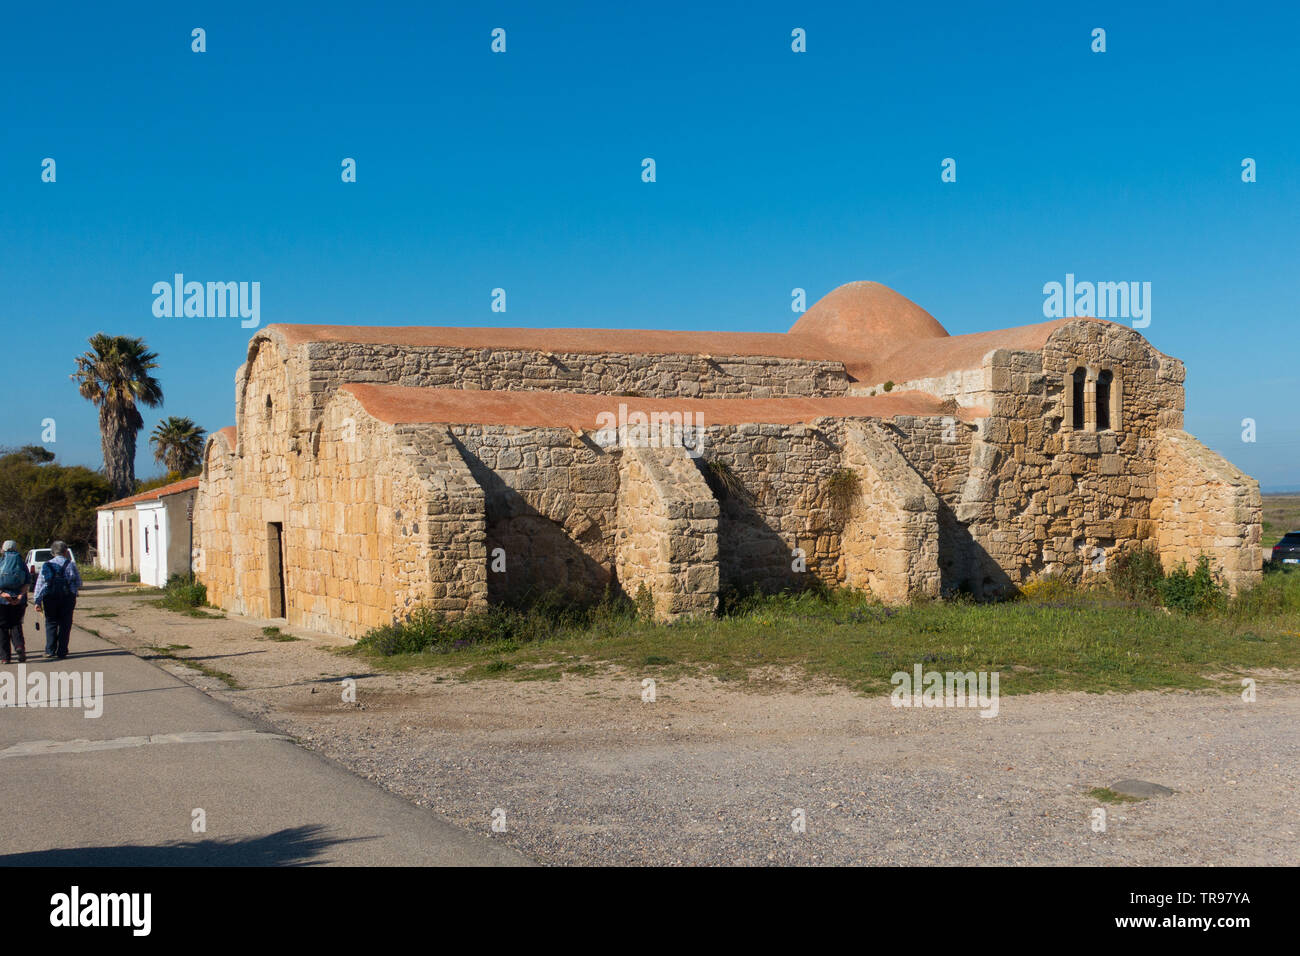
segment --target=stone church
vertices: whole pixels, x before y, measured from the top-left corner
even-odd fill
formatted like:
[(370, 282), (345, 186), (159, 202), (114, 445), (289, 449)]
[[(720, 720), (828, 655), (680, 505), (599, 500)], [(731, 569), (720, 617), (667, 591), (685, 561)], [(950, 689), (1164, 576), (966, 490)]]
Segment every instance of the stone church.
[(886, 603), (965, 592), (981, 598), (1004, 595), (1040, 575), (1097, 575), (1120, 550), (1147, 543), (1169, 566), (1207, 553), (1234, 589), (1258, 579), (1262, 565), (1259, 485), (1183, 430), (1184, 367), (1127, 326), (1089, 318), (1071, 318), (953, 337), (921, 307), (876, 282), (856, 282), (837, 288), (801, 316), (788, 333), (292, 325), (270, 325), (254, 334), (236, 378), (236, 426), (213, 433), (206, 448), (195, 514), (197, 566), (212, 602), (231, 611), (353, 637), (422, 606), (453, 614), (560, 592), (578, 600), (614, 590), (650, 603), (659, 620), (713, 613), (726, 589), (801, 587), (811, 579), (867, 591)]

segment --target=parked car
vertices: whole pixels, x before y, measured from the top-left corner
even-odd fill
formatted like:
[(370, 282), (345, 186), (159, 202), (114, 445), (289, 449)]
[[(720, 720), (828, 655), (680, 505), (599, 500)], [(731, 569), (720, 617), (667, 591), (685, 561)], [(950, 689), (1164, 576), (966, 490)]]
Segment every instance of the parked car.
[[(34, 549), (28, 552), (27, 564), (33, 588), (43, 566), (52, 556), (52, 550), (48, 549)], [(70, 548), (67, 555), (75, 565), (75, 556)]]
[(1300, 565), (1300, 531), (1293, 531), (1285, 534), (1281, 540), (1272, 548), (1272, 560), (1286, 565)]

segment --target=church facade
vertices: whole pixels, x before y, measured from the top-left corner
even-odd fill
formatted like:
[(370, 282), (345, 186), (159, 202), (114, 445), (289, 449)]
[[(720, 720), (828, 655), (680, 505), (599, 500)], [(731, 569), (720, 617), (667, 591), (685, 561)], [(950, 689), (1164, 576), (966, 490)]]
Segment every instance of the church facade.
[(1122, 549), (1152, 545), (1168, 567), (1207, 553), (1234, 590), (1259, 579), (1262, 561), (1259, 485), (1183, 430), (1185, 367), (1126, 326), (1086, 317), (953, 337), (917, 304), (877, 283), (856, 282), (830, 292), (784, 333), (271, 325), (254, 334), (236, 378), (236, 426), (214, 433), (207, 444), (195, 511), (196, 565), (212, 602), (231, 611), (354, 637), (424, 606), (452, 615), (559, 591), (577, 600), (614, 590), (649, 602), (660, 620), (714, 612), (725, 589), (800, 587), (813, 575), (828, 585), (865, 589), (886, 603), (964, 592), (983, 598), (1002, 595), (1041, 575), (1097, 575)]

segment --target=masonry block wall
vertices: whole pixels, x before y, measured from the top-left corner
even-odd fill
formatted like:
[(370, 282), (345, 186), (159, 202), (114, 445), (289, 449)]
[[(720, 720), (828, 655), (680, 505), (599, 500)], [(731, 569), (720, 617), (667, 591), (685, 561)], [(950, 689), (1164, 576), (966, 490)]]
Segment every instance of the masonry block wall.
[(495, 554), (497, 568), (487, 576), (491, 601), (516, 603), (556, 594), (569, 598), (601, 595), (611, 582), (619, 482), (617, 460), (589, 440), (567, 428), (527, 428), (481, 425), (454, 425), (449, 427), (472, 478), (483, 490), (487, 553), (490, 566)]
[(242, 403), (245, 385), (261, 371), (253, 366), (265, 351), (285, 367), (293, 389), (286, 395), (299, 414), (293, 425), (298, 429), (307, 427), (318, 417), (332, 393), (345, 383), (377, 383), (421, 387), (449, 387), (482, 390), (557, 390), (609, 395), (632, 394), (662, 397), (744, 397), (821, 396), (847, 394), (851, 383), (842, 361), (743, 355), (646, 354), (611, 352), (548, 352), (526, 349), (471, 349), (327, 342), (287, 343), (279, 332), (269, 328), (256, 334), (250, 344), (248, 365), (240, 373), (237, 389)]
[(1161, 435), (1156, 457), (1156, 494), (1152, 506), (1157, 545), (1166, 571), (1182, 563), (1193, 569), (1200, 554), (1206, 554), (1234, 592), (1259, 580), (1263, 556), (1261, 546), (1261, 500), (1258, 483), (1181, 429), (1166, 429)]
[(860, 483), (848, 506), (849, 513), (842, 539), (843, 585), (866, 590), (885, 603), (902, 603), (918, 597), (937, 598), (940, 594), (938, 499), (894, 444), (891, 434), (878, 422), (851, 423), (845, 430), (843, 464)]
[(621, 450), (617, 519), (618, 529), (615, 566), (624, 593), (638, 599), (644, 587), (649, 593), (657, 620), (673, 620), (685, 616), (713, 613), (717, 609), (719, 586), (719, 507), (701, 473), (684, 449), (631, 447)]
[[(594, 599), (613, 587), (632, 598), (645, 585), (660, 620), (711, 612), (725, 589), (801, 587), (812, 575), (829, 585), (866, 588), (885, 602), (962, 591), (993, 597), (1041, 574), (1096, 575), (1123, 549), (1154, 543), (1168, 566), (1209, 552), (1235, 588), (1258, 578), (1261, 560), (1258, 485), (1182, 431), (1184, 368), (1128, 327), (1094, 320), (1071, 320), (955, 338), (915, 306), (893, 313), (878, 292), (856, 290), (838, 301), (833, 323), (807, 322), (803, 337), (776, 348), (780, 355), (653, 353), (563, 349), (367, 344), (265, 329), (255, 334), (236, 378), (236, 433), (214, 435), (207, 448), (194, 519), (200, 576), (215, 604), (243, 613), (354, 636), (425, 606), (451, 614), (553, 594)], [(349, 383), (455, 388), (458, 398), (464, 392), (532, 389), (602, 395), (616, 408), (619, 396), (688, 399), (700, 397), (759, 400), (706, 425), (702, 459), (679, 448), (600, 447), (592, 437), (597, 426), (408, 421), (397, 398), (376, 418)], [(801, 397), (829, 398), (881, 388), (889, 377), (924, 389), (927, 414), (783, 418)], [(901, 358), (897, 376), (863, 350), (880, 340)], [(859, 342), (853, 304), (861, 294), (876, 303)], [(899, 318), (919, 338), (915, 353), (890, 337)], [(841, 497), (846, 474), (856, 477), (857, 492), (848, 503)], [(846, 339), (813, 348), (827, 328)]]
[(217, 432), (211, 436), (205, 449), (202, 475), (196, 498), (194, 518), (195, 550), (195, 575), (206, 585), (208, 603), (234, 610), (240, 603), (234, 587), (234, 557), (237, 541), (232, 528), (237, 462), (233, 446), (224, 432)]
[[(1039, 573), (1059, 573), (1084, 576), (1101, 571), (1118, 552), (1150, 541), (1154, 532), (1150, 509), (1155, 493), (1155, 451), (1164, 428), (1181, 426), (1183, 365), (1155, 351), (1137, 332), (1109, 323), (1082, 321), (1061, 326), (1041, 351), (994, 350), (985, 358), (991, 410), (974, 439), (964, 488), (952, 505), (955, 516), (971, 537), (966, 574), (971, 590), (981, 595), (1003, 592)], [(1119, 417), (1105, 429), (1097, 429), (1095, 380), (1103, 372), (1110, 372)], [(1074, 370), (1081, 369), (1094, 385), (1083, 394), (1088, 410), (1082, 427), (1075, 427), (1072, 407)]]

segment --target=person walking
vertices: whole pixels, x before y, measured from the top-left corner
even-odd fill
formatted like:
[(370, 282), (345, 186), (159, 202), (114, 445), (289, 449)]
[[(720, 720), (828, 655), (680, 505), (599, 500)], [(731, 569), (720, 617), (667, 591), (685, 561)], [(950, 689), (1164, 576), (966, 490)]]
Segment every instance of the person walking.
[(0, 548), (0, 658), (3, 664), (11, 664), (11, 646), (20, 663), (26, 663), (25, 636), (23, 632), (23, 621), (27, 605), (30, 582), (27, 568), (14, 540), (6, 540)]
[(44, 563), (38, 578), (33, 598), (34, 605), (44, 613), (46, 622), (46, 658), (54, 657), (61, 660), (67, 656), (73, 614), (78, 593), (82, 585), (80, 574), (64, 542), (60, 540), (51, 543), (52, 558)]

